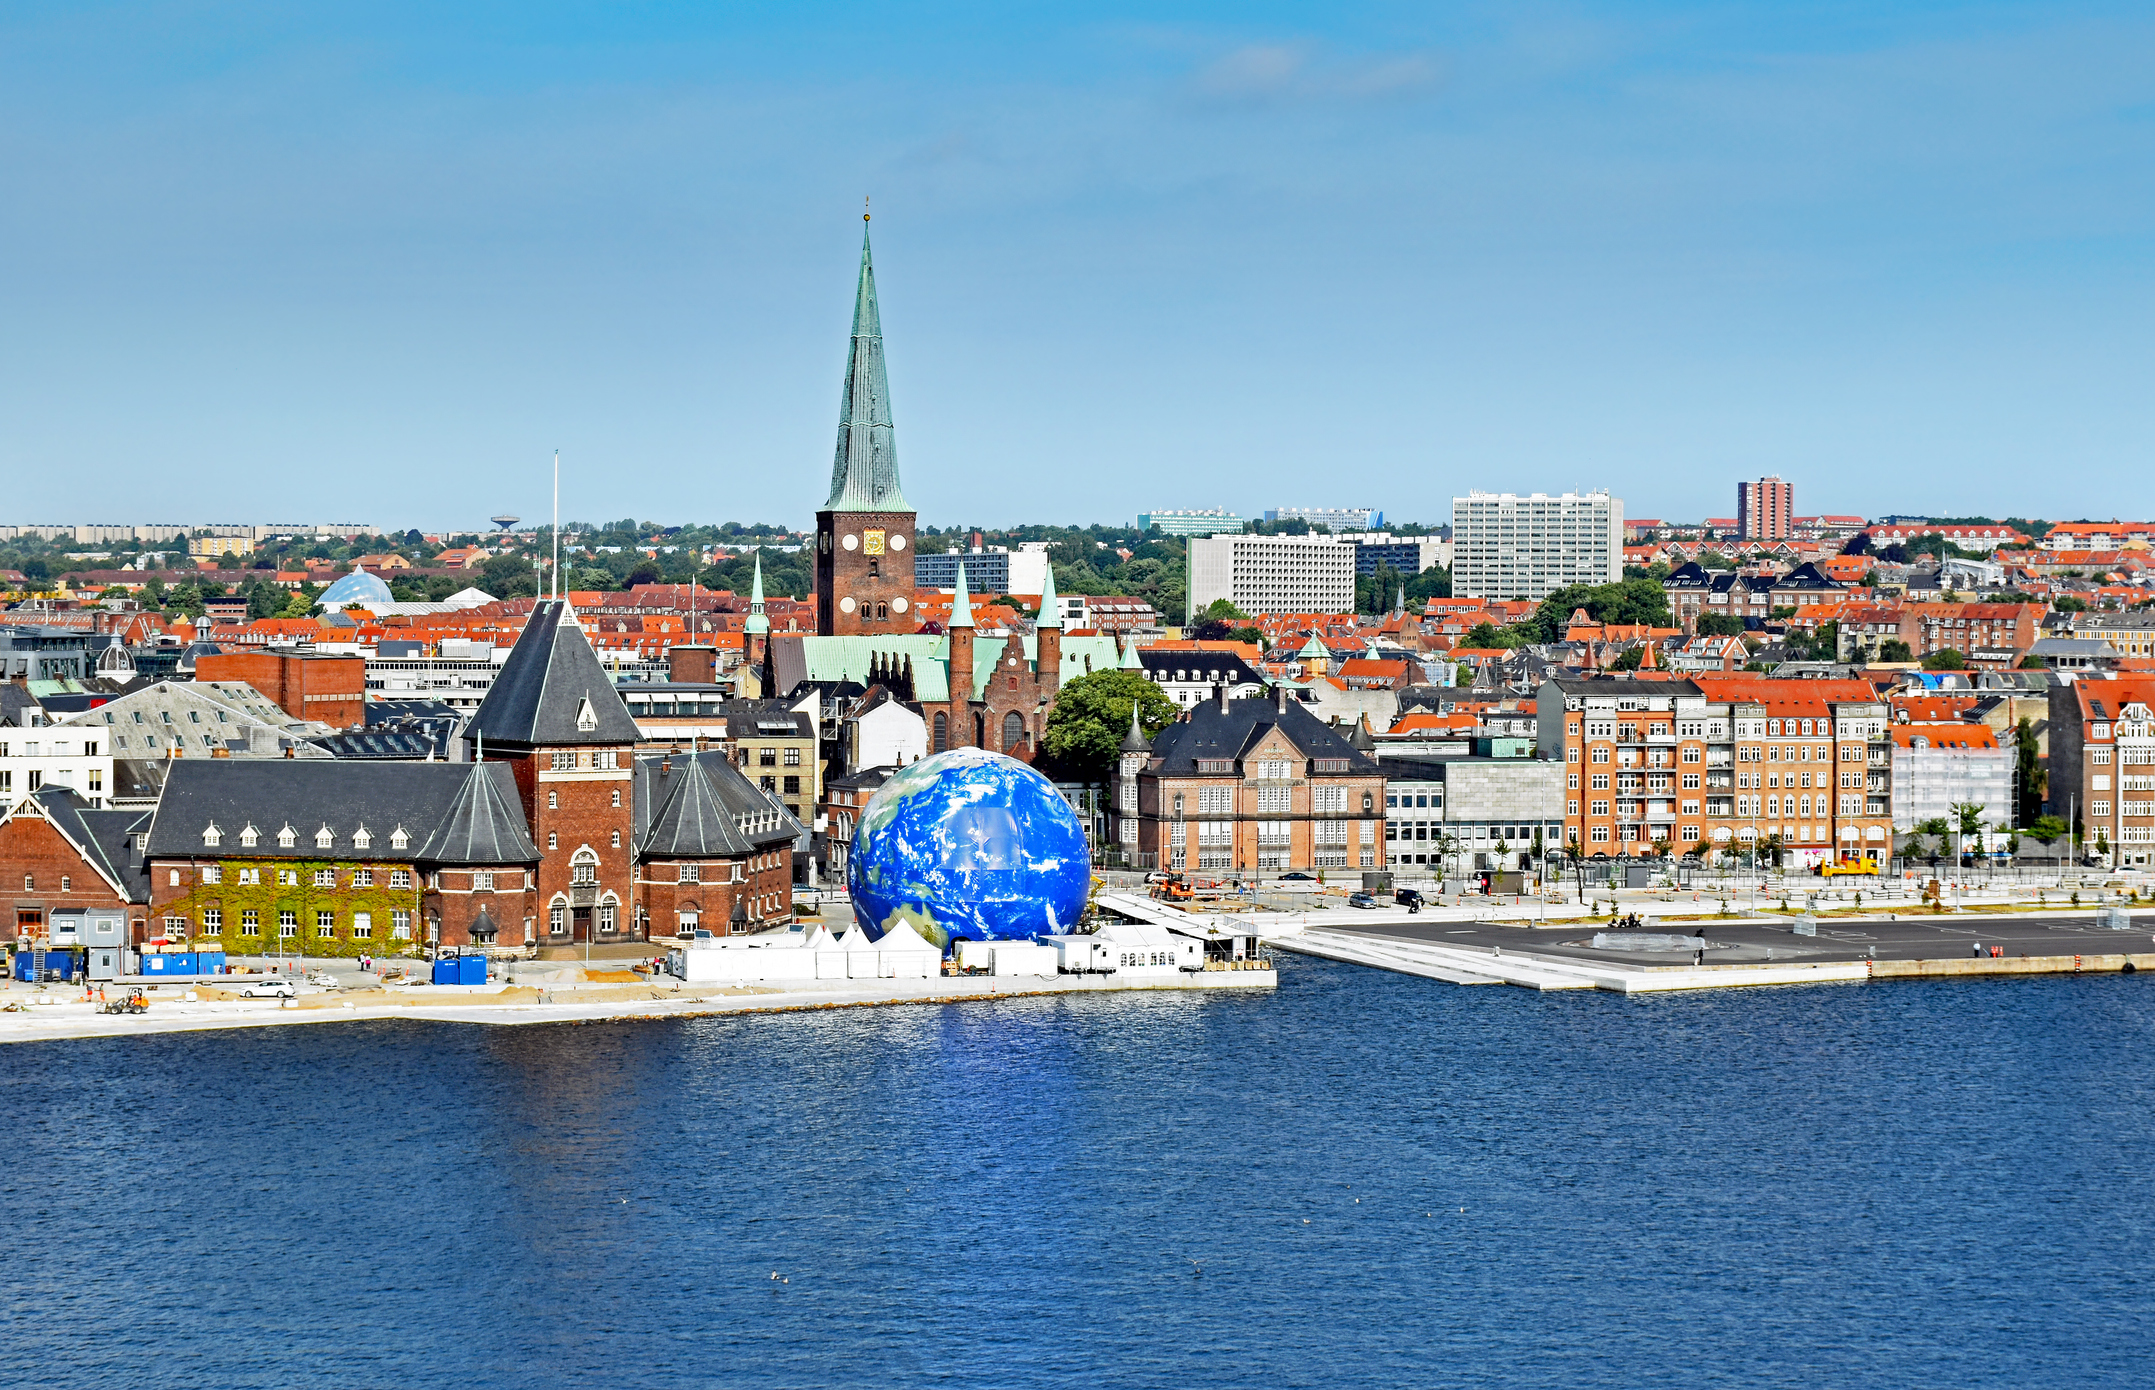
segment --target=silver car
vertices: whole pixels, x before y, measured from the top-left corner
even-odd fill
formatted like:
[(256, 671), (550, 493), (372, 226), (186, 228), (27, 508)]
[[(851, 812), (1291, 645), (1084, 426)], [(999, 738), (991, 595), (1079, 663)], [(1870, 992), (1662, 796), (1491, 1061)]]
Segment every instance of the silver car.
[(260, 979), (251, 980), (239, 986), (237, 993), (245, 998), (294, 998), (299, 991), (293, 981), (284, 977), (268, 977)]

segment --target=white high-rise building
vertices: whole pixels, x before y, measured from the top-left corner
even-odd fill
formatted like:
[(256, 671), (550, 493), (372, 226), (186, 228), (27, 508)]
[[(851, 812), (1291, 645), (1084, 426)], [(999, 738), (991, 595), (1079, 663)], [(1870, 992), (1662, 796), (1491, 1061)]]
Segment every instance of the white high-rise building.
[(1289, 613), (1344, 613), (1354, 610), (1357, 548), (1328, 536), (1221, 535), (1187, 542), (1191, 613), (1200, 613), (1216, 599), (1227, 598), (1241, 611), (1254, 615)]
[(1622, 578), (1623, 503), (1606, 492), (1519, 495), (1475, 491), (1453, 500), (1453, 548), (1452, 591), (1454, 596), (1538, 600), (1569, 585), (1614, 583)]

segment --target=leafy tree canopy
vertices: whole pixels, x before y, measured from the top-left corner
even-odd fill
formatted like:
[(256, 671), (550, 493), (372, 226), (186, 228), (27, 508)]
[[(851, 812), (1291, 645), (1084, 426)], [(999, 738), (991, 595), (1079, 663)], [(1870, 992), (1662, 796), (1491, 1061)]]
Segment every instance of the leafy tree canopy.
[(1158, 685), (1139, 672), (1117, 669), (1093, 672), (1062, 684), (1042, 739), (1051, 774), (1070, 780), (1104, 781), (1113, 776), (1121, 742), (1129, 730), (1132, 707), (1137, 707), (1141, 731), (1149, 739), (1177, 718), (1180, 711)]
[(1955, 671), (1968, 669), (1965, 656), (1955, 648), (1945, 648), (1925, 656), (1921, 664), (1923, 669), (1933, 671)]

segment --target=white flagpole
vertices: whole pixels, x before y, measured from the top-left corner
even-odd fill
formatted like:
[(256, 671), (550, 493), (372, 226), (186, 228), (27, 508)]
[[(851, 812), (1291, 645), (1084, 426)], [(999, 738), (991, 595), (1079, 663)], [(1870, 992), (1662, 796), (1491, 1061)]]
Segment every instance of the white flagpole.
[(553, 545), (552, 573), (550, 586), (551, 596), (554, 600), (559, 601), (559, 565), (560, 547), (559, 524), (559, 450), (554, 451), (553, 492), (553, 518), (552, 523)]

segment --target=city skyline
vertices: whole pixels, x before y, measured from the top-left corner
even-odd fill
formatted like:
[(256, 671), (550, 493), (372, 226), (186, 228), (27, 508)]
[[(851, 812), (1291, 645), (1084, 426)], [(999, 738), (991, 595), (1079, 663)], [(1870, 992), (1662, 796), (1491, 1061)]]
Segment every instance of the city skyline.
[(1314, 503), (1310, 477), (1354, 471), (1345, 498), (1432, 523), (1457, 491), (1610, 488), (1638, 515), (1686, 514), (1737, 479), (1778, 472), (1821, 505), (1869, 513), (2109, 515), (2155, 435), (2138, 402), (2150, 286), (2131, 253), (2145, 242), (2149, 25), (2087, 6), (1847, 15), (1651, 7), (1311, 17), (1240, 9), (916, 25), (849, 11), (722, 19), (669, 9), (601, 20), (535, 10), (514, 21), (389, 10), (275, 23), (237, 13), (172, 30), (58, 8), (19, 10), (0, 28), (18, 203), (1, 455), (17, 475), (23, 515), (70, 516), (86, 473), (147, 521), (201, 497), (206, 475), (304, 514), (337, 512), (355, 484), (407, 493), (416, 525), (462, 525), (501, 508), (540, 516), (551, 450), (564, 450), (564, 515), (714, 515), (802, 524), (801, 482), (827, 468), (860, 198), (875, 196), (894, 410), (918, 468), (921, 514), (994, 526), (1039, 517), (1115, 523), (1146, 508)]

